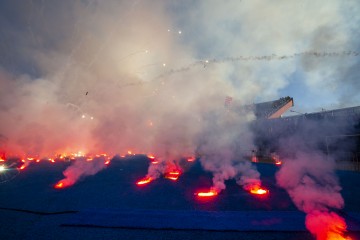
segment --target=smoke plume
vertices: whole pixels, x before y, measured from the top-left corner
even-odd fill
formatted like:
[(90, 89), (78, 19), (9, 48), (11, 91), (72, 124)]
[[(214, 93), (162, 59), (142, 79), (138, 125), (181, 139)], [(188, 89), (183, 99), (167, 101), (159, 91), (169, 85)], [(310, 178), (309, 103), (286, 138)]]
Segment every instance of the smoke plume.
[[(176, 164), (184, 156), (194, 156), (199, 149), (202, 155), (201, 160), (205, 169), (214, 172), (214, 185), (221, 189), (225, 180), (241, 175), (239, 182), (246, 185), (246, 176), (255, 179), (260, 179), (253, 167), (242, 162), (253, 148), (253, 138), (247, 124), (253, 119), (250, 115), (229, 116), (222, 110), (224, 97), (228, 95), (238, 100), (239, 106), (290, 95), (307, 108), (347, 105), (343, 97), (346, 90), (352, 87), (359, 70), (357, 31), (359, 6), (357, 1), (330, 0), (325, 4), (321, 1), (278, 1), (274, 2), (252, 1), (162, 1), (102, 1), (96, 0), (32, 1), (6, 0), (0, 2), (0, 86), (0, 135), (6, 137), (7, 155), (38, 155), (42, 157), (50, 157), (56, 154), (81, 152), (94, 154), (102, 152), (123, 154), (130, 150), (137, 153), (152, 153), (162, 161)], [(341, 53), (323, 57), (315, 56), (313, 53)], [(359, 99), (355, 93), (351, 100)]]
[(276, 177), (278, 185), (286, 189), (297, 208), (306, 213), (306, 226), (311, 233), (315, 235), (318, 240), (333, 239), (336, 235), (336, 239), (346, 239), (342, 236), (346, 230), (346, 225), (345, 220), (336, 213), (336, 210), (342, 209), (344, 205), (344, 201), (340, 193), (341, 189), (334, 172), (335, 166), (334, 160), (323, 155), (321, 153), (309, 150), (306, 152), (300, 150), (296, 152), (292, 158), (286, 158)]

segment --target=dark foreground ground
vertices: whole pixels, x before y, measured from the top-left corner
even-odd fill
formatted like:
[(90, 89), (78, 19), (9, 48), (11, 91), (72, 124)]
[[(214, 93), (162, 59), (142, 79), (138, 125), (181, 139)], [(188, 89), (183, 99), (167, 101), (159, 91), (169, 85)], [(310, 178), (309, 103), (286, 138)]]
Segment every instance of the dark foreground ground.
[[(62, 172), (69, 163), (59, 163), (53, 164), (46, 162), (31, 165), (12, 180), (0, 184), (0, 239), (182, 239), (303, 239), (314, 239), (305, 229), (303, 221), (304, 215), (295, 208), (285, 191), (276, 186), (274, 175), (279, 167), (268, 164), (257, 164), (263, 183), (270, 191), (270, 196), (253, 196), (243, 190), (233, 181), (227, 181), (227, 189), (214, 199), (205, 201), (194, 197), (194, 191), (211, 187), (211, 175), (203, 171), (198, 162), (186, 164), (187, 171), (175, 182), (165, 179), (159, 179), (143, 187), (136, 186), (135, 182), (146, 174), (148, 161), (145, 157), (135, 157), (125, 160), (113, 160), (109, 166), (95, 175), (84, 178), (72, 187), (60, 190), (52, 188), (56, 182), (63, 178)], [(342, 193), (346, 204), (342, 213), (347, 219), (354, 230), (348, 234), (354, 239), (360, 239), (360, 233), (357, 229), (357, 218), (360, 214), (360, 173), (342, 171), (338, 173), (343, 189)], [(236, 231), (237, 222), (240, 227)]]

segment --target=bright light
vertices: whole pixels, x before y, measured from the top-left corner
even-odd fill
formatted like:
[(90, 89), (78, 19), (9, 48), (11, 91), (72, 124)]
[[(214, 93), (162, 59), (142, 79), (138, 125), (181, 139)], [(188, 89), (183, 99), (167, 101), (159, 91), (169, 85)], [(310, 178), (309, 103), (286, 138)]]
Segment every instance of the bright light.
[(178, 179), (180, 175), (180, 171), (176, 170), (174, 171), (173, 171), (166, 173), (164, 177), (167, 179), (175, 181), (178, 180)]
[(136, 183), (138, 186), (145, 185), (149, 183), (153, 180), (151, 177), (146, 177), (142, 179), (136, 182)]
[(282, 162), (279, 160), (274, 163), (277, 165), (282, 165)]
[(164, 68), (166, 65), (166, 63), (165, 63), (162, 64)]
[(252, 187), (250, 190), (250, 192), (251, 194), (260, 195), (268, 194), (269, 192), (269, 190), (262, 188), (258, 186), (254, 186), (256, 187)]
[(182, 34), (182, 31), (180, 30), (179, 29), (178, 34)]
[(0, 172), (2, 172), (6, 170), (5, 166), (1, 165), (0, 166)]
[(108, 161), (105, 161), (105, 165), (109, 165), (110, 164), (110, 160), (106, 160)]
[(82, 115), (83, 120), (85, 117), (85, 115)]
[(58, 183), (53, 187), (59, 189), (64, 187), (64, 186), (63, 182), (60, 182)]
[(195, 157), (191, 157), (187, 158), (188, 163), (189, 162), (191, 162), (195, 161)]
[(211, 189), (207, 192), (199, 192), (195, 194), (197, 196), (201, 198), (213, 197), (218, 195), (218, 192), (216, 190), (212, 189)]

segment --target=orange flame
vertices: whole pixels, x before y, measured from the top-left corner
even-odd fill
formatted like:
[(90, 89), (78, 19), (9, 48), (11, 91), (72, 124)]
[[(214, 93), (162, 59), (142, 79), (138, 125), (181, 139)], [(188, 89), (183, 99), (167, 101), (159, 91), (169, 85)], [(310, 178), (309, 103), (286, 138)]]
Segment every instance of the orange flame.
[(22, 170), (26, 168), (26, 165), (24, 164), (18, 169)]
[(260, 195), (264, 195), (269, 193), (269, 190), (265, 189), (266, 188), (262, 188), (259, 186), (255, 186), (251, 188), (250, 187), (250, 192), (251, 194)]
[(178, 180), (178, 179), (180, 175), (180, 171), (176, 170), (166, 173), (164, 177), (167, 179), (175, 181)]
[(151, 177), (146, 177), (136, 182), (136, 185), (141, 186), (141, 185), (145, 185), (149, 183), (153, 180)]
[(199, 192), (195, 194), (197, 196), (203, 198), (213, 197), (218, 195), (218, 193), (215, 189), (211, 189), (207, 192)]
[(275, 165), (282, 165), (282, 162), (279, 160), (278, 159), (275, 163)]
[(64, 183), (62, 182), (58, 182), (60, 183), (57, 183), (54, 187), (58, 189), (63, 188), (64, 187)]

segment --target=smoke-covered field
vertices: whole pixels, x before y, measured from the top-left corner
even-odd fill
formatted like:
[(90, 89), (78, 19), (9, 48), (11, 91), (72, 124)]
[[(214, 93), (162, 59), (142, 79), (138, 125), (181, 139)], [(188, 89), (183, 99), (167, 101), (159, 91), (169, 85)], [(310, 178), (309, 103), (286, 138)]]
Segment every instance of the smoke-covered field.
[[(163, 229), (156, 232), (157, 237), (177, 239), (182, 237), (189, 239), (196, 236), (202, 239), (219, 239), (228, 237), (233, 238), (254, 239), (259, 236), (263, 239), (313, 239), (307, 232), (303, 221), (306, 216), (298, 211), (285, 191), (276, 185), (274, 174), (279, 170), (277, 166), (266, 164), (257, 164), (258, 169), (261, 173), (263, 184), (271, 191), (269, 196), (255, 196), (240, 188), (235, 181), (228, 181), (226, 190), (213, 199), (203, 200), (194, 195), (195, 190), (212, 186), (211, 174), (202, 170), (199, 162), (192, 163), (187, 172), (182, 175), (177, 182), (162, 178), (146, 186), (139, 187), (134, 182), (147, 171), (148, 160), (142, 156), (120, 161), (113, 160), (106, 169), (94, 176), (85, 178), (70, 188), (60, 189), (54, 189), (53, 185), (60, 177), (67, 164), (61, 163), (52, 164), (45, 162), (38, 165), (31, 165), (14, 179), (1, 185), (0, 199), (1, 213), (1, 235), (6, 239), (35, 239), (46, 239), (50, 236), (55, 239), (70, 239), (74, 236), (93, 239), (105, 236), (112, 238), (122, 236), (126, 239), (140, 239), (142, 234), (146, 234), (153, 231), (150, 224), (147, 230), (132, 230), (128, 227), (124, 229), (117, 223), (114, 217), (102, 220), (102, 224), (117, 226), (121, 228), (91, 228), (71, 226), (60, 226), (73, 222), (82, 211), (91, 210), (95, 212), (108, 209), (113, 212), (147, 210), (154, 210), (160, 213), (165, 210), (175, 211), (173, 216), (168, 213), (167, 218), (176, 218), (179, 211), (184, 213), (191, 212), (196, 216), (196, 211), (208, 211), (223, 212), (234, 211), (242, 215), (247, 212), (264, 212), (264, 217), (257, 217), (258, 221), (270, 226), (278, 224), (285, 215), (291, 213), (298, 217), (297, 221), (281, 223), (282, 231), (269, 232), (260, 230), (265, 226), (252, 223), (257, 231), (233, 232), (220, 231), (216, 232), (196, 229), (175, 232), (174, 238), (169, 236), (172, 231)], [(340, 214), (346, 217), (350, 228), (359, 230), (359, 215), (355, 223), (349, 214), (360, 211), (356, 199), (359, 199), (359, 173), (339, 172), (340, 180), (343, 187), (343, 194), (346, 204), (344, 210)], [(87, 221), (99, 221), (97, 215), (93, 214)], [(210, 218), (205, 225), (210, 226), (217, 218)], [(248, 223), (238, 222), (239, 229)], [(148, 215), (143, 215), (141, 219), (151, 219)], [(132, 220), (128, 224), (136, 226), (136, 221)], [(356, 232), (349, 232), (349, 236), (356, 236)], [(93, 232), (94, 236), (88, 236), (89, 232)], [(270, 220), (268, 213), (272, 213)], [(185, 225), (180, 222), (178, 225)]]
[[(149, 206), (165, 207), (168, 199), (156, 197), (168, 194), (167, 189), (157, 193), (154, 200), (147, 200), (147, 187), (156, 188), (164, 179), (171, 180), (164, 185), (181, 182), (194, 158), (208, 175), (204, 189), (191, 188), (202, 182), (201, 178), (184, 185), (181, 197), (171, 197), (173, 205), (192, 208), (224, 210), (228, 207), (236, 209), (277, 209), (279, 203), (274, 200), (284, 196), (287, 206), (306, 213), (305, 226), (317, 239), (345, 238), (346, 224), (339, 213), (346, 205), (335, 170), (335, 159), (329, 158), (315, 146), (322, 136), (314, 127), (309, 127), (300, 135), (279, 139), (279, 151), (287, 151), (279, 171), (270, 175), (271, 185), (254, 163), (248, 161), (256, 146), (251, 124), (256, 118), (252, 111), (232, 112), (233, 107), (290, 96), (297, 98), (300, 112), (359, 105), (359, 20), (360, 5), (357, 0), (305, 1), (196, 1), (116, 1), (80, 0), (76, 1), (6, 0), (0, 2), (0, 158), (17, 158), (22, 165), (15, 167), (21, 173), (2, 177), (0, 188), (19, 186), (19, 190), (30, 185), (38, 189), (31, 196), (10, 198), (4, 202), (8, 204), (35, 207), (37, 194), (45, 194), (38, 206), (59, 207), (56, 199), (61, 198), (65, 206), (89, 206), (97, 203), (86, 205), (86, 195), (94, 196), (105, 185), (111, 187), (125, 197), (104, 198), (104, 206), (121, 203), (122, 199), (139, 208)], [(137, 175), (143, 167), (134, 167), (117, 189), (119, 181), (110, 178), (122, 175), (121, 167), (106, 180), (111, 164), (123, 164), (124, 156), (135, 154), (147, 155), (152, 162), (141, 176)], [(46, 185), (34, 183), (45, 179), (30, 177), (32, 163), (37, 162), (47, 170), (39, 171), (49, 177)], [(193, 203), (194, 192), (198, 197), (216, 197), (213, 203)], [(253, 201), (248, 192), (268, 196), (271, 200), (270, 207), (265, 200)], [(81, 188), (84, 179), (93, 183), (93, 188)], [(233, 197), (238, 203), (219, 202)], [(120, 187), (130, 186), (135, 196)], [(81, 198), (66, 197), (70, 194), (84, 194)], [(137, 166), (130, 160), (126, 160), (130, 166)], [(9, 192), (4, 190), (4, 200)], [(109, 161), (114, 157), (119, 161)]]

